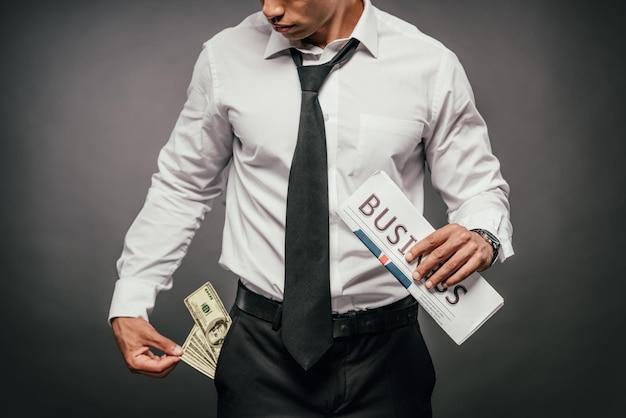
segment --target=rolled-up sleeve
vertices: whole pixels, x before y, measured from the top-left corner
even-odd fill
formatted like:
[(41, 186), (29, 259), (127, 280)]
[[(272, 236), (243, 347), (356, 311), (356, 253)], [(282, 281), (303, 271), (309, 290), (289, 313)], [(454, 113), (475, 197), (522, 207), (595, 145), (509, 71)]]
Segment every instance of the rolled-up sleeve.
[(157, 164), (159, 170), (153, 174), (144, 204), (125, 235), (122, 253), (116, 263), (118, 279), (115, 283), (108, 320), (118, 316), (133, 316), (147, 319), (154, 306), (157, 294), (172, 287), (173, 281), (172, 276), (186, 254), (188, 247), (207, 212), (211, 210), (214, 199), (221, 195), (225, 187), (229, 164), (232, 154), (233, 133), (227, 117), (219, 103), (219, 82), (212, 64), (212, 54), (209, 40), (203, 46), (195, 64), (187, 92), (186, 100), (168, 140), (159, 152)]
[(432, 119), (430, 123), (430, 134), (424, 140), (427, 164), (430, 170), (433, 187), (440, 193), (448, 209), (448, 222), (462, 225), (469, 229), (476, 228), (483, 228), (495, 234), (502, 243), (498, 259), (502, 262), (513, 254), (512, 237), (513, 228), (510, 220), (509, 185), (502, 176), (499, 161), (492, 152), (486, 124), (476, 107), (473, 93), (467, 76), (456, 55), (448, 49), (441, 60), (433, 94)]

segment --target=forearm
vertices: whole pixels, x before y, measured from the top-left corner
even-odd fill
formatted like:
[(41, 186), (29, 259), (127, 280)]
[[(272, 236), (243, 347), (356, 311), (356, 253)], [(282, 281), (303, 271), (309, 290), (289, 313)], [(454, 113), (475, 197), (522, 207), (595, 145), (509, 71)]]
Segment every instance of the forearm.
[(157, 294), (163, 290), (169, 290), (172, 285), (172, 276), (186, 255), (188, 247), (209, 208), (205, 203), (189, 200), (169, 191), (156, 174), (144, 205), (126, 233), (122, 252), (116, 263), (117, 272), (119, 278), (116, 282), (109, 313), (109, 320), (116, 316), (138, 316), (147, 319), (154, 306)]
[(510, 220), (509, 185), (502, 176), (500, 162), (492, 151), (486, 123), (476, 107), (472, 90), (462, 66), (454, 54), (448, 54), (442, 63), (438, 86), (441, 87), (435, 97), (433, 116), (425, 141), (425, 149), (427, 162), (431, 170), (431, 180), (433, 185), (440, 193), (448, 208), (448, 221), (452, 224), (456, 223), (468, 229), (481, 228), (489, 231), (499, 239), (501, 247), (497, 258), (502, 262), (513, 254), (512, 241), (513, 228)]
[(211, 208), (212, 201), (223, 193), (232, 157), (233, 132), (226, 113), (220, 102), (219, 93), (213, 83), (210, 58), (210, 42), (206, 42), (203, 47), (194, 68), (185, 103), (167, 142), (160, 151), (158, 158), (158, 170), (153, 176), (144, 205), (126, 234), (122, 253), (116, 264), (119, 279), (116, 283), (109, 314), (109, 320), (116, 316), (137, 316), (146, 319), (152, 310), (158, 293), (171, 288), (173, 274), (185, 256), (189, 245), (206, 214)]

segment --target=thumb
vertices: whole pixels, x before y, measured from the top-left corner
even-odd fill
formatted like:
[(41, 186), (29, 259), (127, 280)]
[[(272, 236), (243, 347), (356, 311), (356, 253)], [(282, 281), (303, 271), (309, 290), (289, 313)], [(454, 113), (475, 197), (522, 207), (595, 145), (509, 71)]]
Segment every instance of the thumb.
[(166, 337), (160, 334), (155, 330), (154, 330), (151, 336), (151, 340), (152, 346), (159, 349), (168, 355), (173, 356), (181, 356), (183, 353), (183, 349), (178, 344)]

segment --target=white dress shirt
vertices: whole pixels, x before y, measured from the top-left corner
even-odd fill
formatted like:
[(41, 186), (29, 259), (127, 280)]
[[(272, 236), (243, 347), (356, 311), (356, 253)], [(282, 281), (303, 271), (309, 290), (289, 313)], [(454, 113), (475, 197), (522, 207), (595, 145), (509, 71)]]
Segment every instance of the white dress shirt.
[[(194, 235), (216, 198), (225, 192), (226, 211), (219, 265), (237, 275), (248, 287), (274, 300), (282, 300), (284, 279), (285, 214), (289, 172), (296, 141), (299, 122), (301, 91), (296, 67), (287, 49), (293, 46), (303, 52), (303, 65), (319, 64), (330, 60), (349, 38), (334, 40), (324, 48), (291, 41), (273, 30), (261, 11), (251, 14), (236, 26), (222, 30), (204, 43), (194, 68), (186, 101), (168, 140), (158, 155), (158, 171), (153, 174), (145, 203), (125, 236), (123, 252), (117, 262), (118, 273), (108, 319), (118, 316), (140, 316), (148, 319), (158, 292), (172, 288), (173, 274), (181, 262)], [(508, 196), (510, 187), (501, 175), (499, 161), (492, 153), (486, 125), (476, 108), (472, 90), (457, 56), (439, 42), (419, 31), (415, 26), (376, 8), (369, 0), (364, 0), (364, 10), (350, 37), (361, 40), (356, 52), (346, 64), (333, 70), (318, 94), (324, 116), (327, 142), (330, 231), (330, 283), (333, 312), (379, 307), (405, 297), (408, 293), (355, 236), (336, 214), (337, 207), (375, 170), (385, 170), (420, 211), (423, 207), (425, 167), (430, 169), (432, 183), (447, 205), (449, 222), (489, 230), (501, 240), (500, 262), (513, 254)]]

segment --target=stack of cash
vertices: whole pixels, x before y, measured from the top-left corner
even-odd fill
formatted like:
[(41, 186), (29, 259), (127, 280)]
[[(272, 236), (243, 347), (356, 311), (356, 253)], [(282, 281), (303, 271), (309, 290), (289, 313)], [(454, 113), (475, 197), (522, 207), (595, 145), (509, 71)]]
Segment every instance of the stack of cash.
[(217, 293), (211, 284), (207, 282), (183, 300), (195, 323), (183, 345), (183, 353), (181, 360), (213, 380), (221, 347), (232, 321)]

